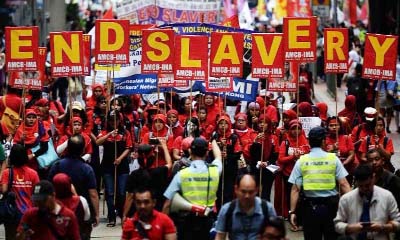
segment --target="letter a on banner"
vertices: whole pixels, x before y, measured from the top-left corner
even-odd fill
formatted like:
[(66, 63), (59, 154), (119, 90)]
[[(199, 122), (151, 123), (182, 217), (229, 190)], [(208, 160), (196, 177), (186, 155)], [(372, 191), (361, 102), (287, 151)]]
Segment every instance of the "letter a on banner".
[(364, 56), (364, 60), (362, 72), (362, 77), (367, 78), (389, 80), (396, 80), (396, 68), (397, 54), (398, 36), (388, 35), (375, 34), (371, 34), (367, 33), (366, 36)]
[(301, 17), (287, 17), (283, 19), (284, 35), (285, 57), (285, 61), (311, 62), (316, 61), (316, 40), (317, 18), (315, 17), (299, 18)]
[(279, 33), (275, 34), (270, 34), (258, 33), (256, 34), (252, 34), (252, 44), (253, 48), (252, 57), (252, 78), (279, 78), (283, 77), (284, 67), (284, 57), (283, 38), (283, 34)]
[(174, 71), (175, 79), (180, 80), (205, 80), (208, 76), (208, 37), (205, 35), (201, 36), (189, 35), (180, 35), (175, 37), (175, 62)]
[(142, 59), (141, 68), (142, 74), (167, 73), (173, 73), (174, 55), (174, 30), (170, 29), (142, 29)]
[(7, 71), (38, 71), (38, 61), (37, 63), (38, 55), (38, 29), (37, 25), (32, 27), (5, 27), (6, 47), (7, 51), (5, 52), (6, 56), (6, 64)]
[(325, 52), (324, 50), (325, 73), (348, 73), (348, 29), (344, 28), (324, 28), (324, 44)]
[(237, 32), (212, 32), (211, 35), (210, 65), (210, 76), (217, 77), (242, 77), (243, 73), (243, 48), (244, 34)]
[(129, 64), (129, 49), (130, 45), (129, 26), (129, 20), (102, 19), (100, 20), (96, 20), (95, 27), (95, 50), (96, 48), (95, 54), (96, 64)]
[(63, 77), (72, 76), (83, 75), (84, 71), (83, 56), (83, 36), (82, 32), (78, 31), (73, 31), (69, 32), (50, 32), (50, 42), (51, 50), (50, 54), (51, 58), (51, 71), (52, 77)]

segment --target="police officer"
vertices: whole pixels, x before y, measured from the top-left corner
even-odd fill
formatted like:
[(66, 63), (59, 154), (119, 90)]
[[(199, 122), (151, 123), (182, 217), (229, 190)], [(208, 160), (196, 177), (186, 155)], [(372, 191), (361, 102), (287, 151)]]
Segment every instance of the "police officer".
[(288, 181), (293, 184), (291, 191), (290, 208), (289, 212), (290, 222), (295, 230), (297, 229), (296, 216), (296, 208), (299, 200), (300, 191), (303, 190), (304, 194), (302, 215), (305, 220), (303, 224), (304, 236), (304, 240), (320, 240), (323, 236), (325, 240), (336, 239), (337, 237), (334, 226), (333, 220), (337, 212), (339, 197), (336, 188), (336, 180), (338, 183), (342, 194), (351, 191), (350, 185), (345, 178), (348, 174), (340, 160), (332, 153), (328, 153), (322, 150), (322, 147), (325, 143), (326, 130), (321, 127), (315, 127), (310, 130), (309, 135), (309, 144), (311, 148), (310, 154), (302, 155), (296, 163)]
[[(209, 143), (204, 139), (199, 137), (194, 139), (189, 150), (192, 160), (190, 166), (178, 172), (174, 177), (164, 194), (167, 199), (164, 205), (164, 213), (168, 213), (171, 205), (171, 201), (177, 193), (181, 194), (188, 202), (195, 205), (211, 209), (215, 203), (219, 180), (222, 169), (221, 152), (217, 143), (214, 139), (212, 142), (212, 149), (215, 159), (210, 166), (205, 162), (208, 151)], [(176, 224), (178, 229), (178, 239), (203, 240), (209, 238), (209, 232), (214, 221), (213, 214), (206, 216), (205, 212), (187, 212), (179, 215), (179, 218)]]

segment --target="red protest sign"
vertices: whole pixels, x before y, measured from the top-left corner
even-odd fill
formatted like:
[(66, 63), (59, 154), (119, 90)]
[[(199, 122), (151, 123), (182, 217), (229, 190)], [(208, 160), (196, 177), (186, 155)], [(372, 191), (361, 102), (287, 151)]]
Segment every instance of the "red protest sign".
[(252, 55), (252, 77), (255, 78), (271, 78), (269, 77), (279, 78), (283, 77), (284, 65), (284, 57), (283, 38), (283, 34), (279, 33), (275, 34), (260, 34), (252, 34), (252, 44), (253, 48)]
[(26, 88), (24, 89), (42, 90), (43, 84), (45, 80), (46, 76), (45, 71), (46, 51), (46, 47), (39, 47), (37, 53), (38, 51), (38, 60), (37, 58), (38, 66), (38, 70), (36, 71), (22, 72), (11, 72), (9, 78), (9, 83), (12, 87), (21, 89)]
[(84, 71), (83, 48), (83, 36), (82, 32), (78, 31), (72, 31), (68, 32), (50, 32), (50, 42), (51, 50), (50, 54), (51, 58), (51, 71), (52, 77), (61, 77), (76, 76), (83, 75)]
[(206, 83), (205, 87), (207, 92), (229, 92), (233, 91), (233, 78), (231, 77), (222, 77), (220, 78), (210, 77), (206, 79)]
[(37, 51), (38, 49), (38, 41), (39, 37), (38, 32), (39, 31), (37, 26), (30, 27), (5, 27), (5, 31), (6, 53), (6, 64), (7, 71), (38, 71), (38, 61), (37, 63), (38, 55)]
[(398, 36), (389, 35), (373, 34), (367, 33), (366, 36), (364, 56), (364, 60), (362, 70), (362, 77), (365, 78), (377, 79), (392, 80), (396, 80), (396, 68), (397, 54)]
[(284, 77), (282, 78), (272, 78), (268, 79), (267, 84), (267, 88), (269, 91), (286, 92), (296, 92), (297, 90), (298, 78), (298, 63), (294, 62), (285, 62), (284, 67), (285, 65)]
[(205, 36), (184, 35), (180, 35), (175, 37), (175, 56), (174, 75), (175, 79), (180, 80), (205, 80), (208, 76), (208, 37), (204, 35)]
[(142, 59), (141, 68), (142, 74), (161, 73), (173, 73), (174, 55), (174, 30), (170, 29), (143, 29), (142, 32)]
[(241, 77), (243, 74), (243, 48), (244, 34), (237, 32), (212, 32), (211, 35), (210, 65), (210, 76), (217, 77)]
[[(173, 84), (175, 84), (172, 86), (177, 87), (188, 87), (189, 85), (189, 81), (187, 80), (177, 80), (175, 79)], [(191, 83), (191, 80), (190, 81)]]
[(324, 31), (324, 65), (325, 73), (348, 73), (348, 51), (349, 53), (348, 44), (349, 39), (348, 36), (348, 29), (344, 28), (325, 28)]
[(316, 61), (316, 41), (317, 17), (307, 17), (303, 18), (299, 17), (287, 17), (283, 19), (284, 35), (285, 61), (289, 61), (306, 62), (311, 62)]
[(84, 65), (83, 71), (84, 71), (83, 75), (88, 76), (92, 75), (91, 74), (91, 35), (87, 34), (83, 34), (83, 67)]
[(174, 75), (172, 74), (158, 74), (158, 81), (157, 83), (159, 88), (169, 88), (174, 87)]
[(131, 24), (129, 27), (129, 35), (132, 36), (142, 36), (142, 30), (144, 29), (148, 29), (156, 27), (156, 25), (152, 24)]
[(95, 58), (97, 64), (129, 64), (129, 50), (130, 46), (129, 27), (129, 20), (102, 19), (100, 20), (96, 20), (95, 27), (95, 39), (96, 37), (95, 46)]

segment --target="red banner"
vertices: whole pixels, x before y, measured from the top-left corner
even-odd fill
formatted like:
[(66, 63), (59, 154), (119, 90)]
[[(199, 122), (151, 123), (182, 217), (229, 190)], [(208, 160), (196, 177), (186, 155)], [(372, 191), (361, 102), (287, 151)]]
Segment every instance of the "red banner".
[(158, 79), (157, 83), (159, 88), (170, 88), (174, 87), (174, 75), (172, 74), (158, 74)]
[(45, 80), (46, 76), (45, 70), (46, 52), (46, 47), (39, 47), (37, 53), (38, 51), (38, 69), (37, 71), (23, 72), (11, 72), (9, 76), (9, 83), (11, 87), (22, 89), (42, 90), (43, 84)]
[(205, 80), (208, 76), (208, 37), (204, 35), (203, 36), (187, 35), (180, 35), (175, 37), (175, 48), (176, 50), (175, 55), (174, 76), (176, 80)]
[(269, 91), (284, 92), (296, 92), (297, 90), (298, 78), (298, 63), (296, 62), (285, 62), (285, 66), (284, 77), (282, 78), (272, 78), (268, 79), (267, 84), (267, 88)]
[(284, 57), (283, 38), (283, 34), (279, 33), (275, 34), (265, 34), (257, 33), (252, 35), (252, 74), (252, 78), (279, 78), (283, 77), (284, 67)]
[(348, 52), (349, 54), (348, 43), (349, 39), (348, 34), (348, 29), (344, 28), (324, 28), (324, 64), (325, 73), (348, 73)]
[(129, 50), (130, 46), (129, 27), (129, 20), (102, 19), (100, 20), (96, 20), (95, 27), (95, 39), (96, 37), (95, 46), (95, 56), (97, 64), (129, 64)]
[(38, 71), (38, 61), (37, 63), (38, 55), (37, 51), (39, 46), (38, 41), (39, 37), (38, 32), (39, 31), (37, 26), (33, 26), (31, 27), (5, 27), (5, 39), (6, 47), (7, 51), (5, 51), (6, 57), (6, 67), (7, 71)]
[(152, 24), (131, 24), (129, 27), (129, 35), (132, 36), (142, 36), (142, 30), (144, 29), (148, 29), (156, 27), (156, 25)]
[(82, 32), (78, 31), (72, 31), (68, 32), (50, 32), (50, 42), (51, 50), (50, 54), (51, 58), (51, 71), (52, 77), (59, 77), (78, 76), (84, 74), (83, 45), (83, 36)]
[(91, 74), (91, 35), (87, 34), (83, 34), (83, 59), (84, 69), (83, 67), (84, 72), (83, 75), (88, 76), (92, 75)]
[(296, 17), (283, 18), (284, 36), (285, 57), (285, 61), (310, 62), (316, 61), (316, 40), (317, 18), (315, 17), (302, 18)]
[(243, 74), (243, 48), (244, 34), (236, 32), (212, 32), (211, 35), (210, 65), (210, 76), (219, 77), (241, 77)]
[(367, 33), (366, 37), (364, 55), (364, 59), (362, 71), (362, 77), (365, 78), (375, 79), (392, 80), (396, 80), (396, 68), (397, 54), (398, 36), (388, 35), (373, 34)]
[(233, 78), (231, 77), (224, 77), (218, 78), (210, 77), (206, 79), (206, 83), (205, 87), (207, 92), (232, 92), (233, 90)]
[(170, 29), (142, 29), (142, 61), (141, 66), (142, 74), (161, 73), (173, 73), (174, 55), (174, 30)]

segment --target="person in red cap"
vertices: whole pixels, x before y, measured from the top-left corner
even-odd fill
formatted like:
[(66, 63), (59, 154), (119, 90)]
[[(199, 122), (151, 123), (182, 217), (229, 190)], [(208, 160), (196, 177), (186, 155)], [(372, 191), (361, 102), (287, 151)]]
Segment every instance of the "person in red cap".
[(178, 119), (179, 115), (177, 110), (173, 109), (172, 109), (167, 112), (167, 125), (169, 129), (170, 133), (171, 131), (174, 139), (180, 136), (183, 136), (184, 130), (181, 124), (183, 124), (184, 123), (180, 123)]
[(322, 121), (321, 126), (326, 126), (326, 122), (328, 118), (328, 108), (327, 104), (323, 102), (320, 102), (316, 104), (317, 109), (318, 107), (319, 113), (319, 117)]
[(90, 217), (90, 211), (89, 206), (87, 201), (84, 197), (76, 195), (72, 192), (72, 185), (71, 178), (67, 174), (63, 173), (59, 173), (54, 176), (52, 180), (54, 187), (56, 196), (56, 200), (62, 203), (66, 207), (74, 212), (77, 218), (79, 226), (79, 230), (80, 234), (82, 240), (90, 239), (90, 235), (92, 228), (90, 221), (89, 223)]
[[(19, 126), (15, 135), (13, 139), (14, 144), (18, 143), (23, 145), (27, 148), (29, 161), (28, 166), (38, 171), (38, 163), (35, 158), (47, 152), (48, 146), (49, 136), (45, 129), (43, 125), (37, 118), (37, 112), (32, 109), (27, 109), (25, 115), (25, 121)], [(40, 144), (40, 149), (34, 152), (33, 153), (31, 149)]]
[[(104, 148), (103, 159), (101, 163), (101, 167), (103, 172), (103, 179), (105, 184), (106, 198), (108, 213), (108, 227), (114, 227), (116, 223), (116, 213), (122, 218), (125, 195), (125, 187), (129, 172), (129, 162), (128, 157), (133, 146), (132, 139), (129, 131), (125, 129), (122, 123), (122, 114), (115, 110), (109, 112), (107, 119), (107, 126), (97, 137), (96, 143), (99, 147), (101, 144)], [(115, 192), (117, 195), (114, 201), (114, 196)], [(113, 188), (117, 185), (117, 189)]]
[(251, 161), (250, 146), (253, 142), (254, 138), (254, 135), (256, 135), (256, 132), (252, 129), (248, 127), (247, 122), (247, 115), (244, 113), (239, 113), (234, 116), (235, 121), (235, 124), (234, 133), (239, 137), (240, 143), (243, 149), (243, 156), (247, 163)]
[(73, 117), (70, 122), (71, 122), (71, 128), (69, 128), (63, 136), (61, 136), (57, 144), (56, 150), (59, 156), (65, 156), (66, 154), (66, 150), (68, 145), (68, 141), (69, 137), (75, 134), (81, 134), (85, 141), (85, 148), (84, 153), (82, 157), (86, 162), (89, 162), (91, 158), (91, 155), (93, 151), (91, 138), (84, 132), (83, 133), (82, 119), (79, 117)]
[(289, 209), (290, 203), (290, 193), (292, 185), (288, 181), (289, 177), (296, 162), (300, 157), (300, 156), (309, 152), (310, 148), (308, 142), (306, 138), (302, 133), (302, 126), (300, 122), (296, 119), (289, 122), (289, 131), (286, 140), (282, 142), (279, 148), (279, 155), (277, 163), (280, 168), (282, 173), (283, 187), (283, 191), (275, 194), (275, 204), (277, 211), (281, 210), (282, 216), (286, 217)]

